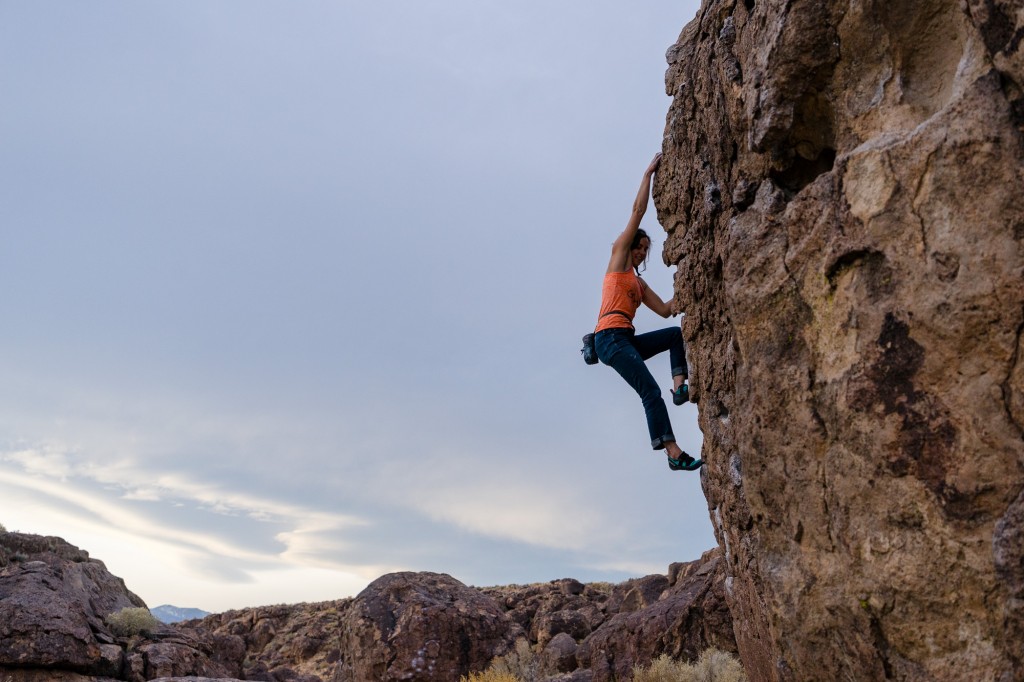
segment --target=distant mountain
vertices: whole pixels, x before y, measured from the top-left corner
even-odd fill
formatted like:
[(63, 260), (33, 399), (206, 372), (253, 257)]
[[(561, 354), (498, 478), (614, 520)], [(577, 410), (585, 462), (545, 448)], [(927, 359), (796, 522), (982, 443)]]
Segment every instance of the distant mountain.
[(186, 608), (169, 605), (162, 605), (149, 610), (153, 616), (164, 623), (174, 623), (187, 620), (202, 618), (210, 614), (208, 612), (194, 608)]

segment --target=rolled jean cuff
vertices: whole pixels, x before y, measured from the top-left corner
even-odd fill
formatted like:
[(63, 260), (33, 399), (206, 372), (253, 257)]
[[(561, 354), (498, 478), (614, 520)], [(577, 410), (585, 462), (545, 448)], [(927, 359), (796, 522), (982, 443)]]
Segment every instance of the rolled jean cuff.
[(681, 375), (685, 378), (687, 377), (687, 373), (685, 368), (681, 367), (673, 367), (671, 371), (673, 377)]
[(653, 440), (652, 441), (652, 449), (657, 450), (664, 449), (666, 443), (671, 442), (675, 442), (674, 434), (667, 434)]

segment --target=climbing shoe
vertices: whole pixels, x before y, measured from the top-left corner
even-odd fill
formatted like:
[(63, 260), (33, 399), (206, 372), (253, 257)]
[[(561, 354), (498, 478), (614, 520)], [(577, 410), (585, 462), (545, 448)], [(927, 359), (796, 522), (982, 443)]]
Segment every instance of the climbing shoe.
[(689, 401), (689, 388), (687, 384), (683, 384), (677, 389), (672, 392), (673, 405), (682, 405)]
[(668, 458), (669, 468), (674, 471), (684, 470), (685, 471), (693, 471), (699, 469), (703, 463), (701, 459), (695, 459), (683, 452), (678, 459)]

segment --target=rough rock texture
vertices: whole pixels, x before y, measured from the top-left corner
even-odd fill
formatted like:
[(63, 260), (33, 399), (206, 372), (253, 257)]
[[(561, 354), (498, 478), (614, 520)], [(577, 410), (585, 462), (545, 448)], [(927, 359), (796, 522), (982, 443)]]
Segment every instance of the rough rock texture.
[(710, 646), (735, 652), (736, 645), (724, 592), (725, 562), (720, 549), (712, 550), (698, 561), (671, 565), (668, 575), (653, 575), (617, 584), (584, 584), (570, 578), (537, 585), (471, 588), (444, 574), (396, 572), (376, 580), (355, 598), (322, 603), (260, 607), (212, 615), (203, 619), (155, 627), (153, 631), (127, 638), (114, 637), (103, 618), (125, 607), (145, 605), (100, 563), (61, 539), (0, 532), (0, 682), (130, 682), (195, 680), (261, 680), (265, 682), (382, 682), (390, 680), (453, 681), (470, 672), (485, 670), (496, 656), (525, 650), (538, 679), (554, 682), (600, 682), (623, 677), (635, 664), (644, 665), (663, 653), (691, 659)]
[(243, 681), (233, 677), (159, 677), (151, 682), (241, 682)]
[(673, 97), (654, 194), (660, 221), (667, 231), (665, 262), (679, 265), (675, 298), (683, 309), (704, 438), (703, 481), (719, 543), (726, 551), (730, 601), (741, 659), (752, 680), (909, 680), (1024, 679), (1024, 336), (1024, 89), (1024, 7), (1019, 0), (708, 0), (668, 54), (667, 91)]
[(725, 600), (725, 561), (717, 549), (705, 555), (703, 560), (685, 565), (678, 573), (676, 582), (654, 601), (639, 610), (620, 612), (609, 619), (579, 646), (576, 656), (579, 666), (592, 671), (595, 682), (629, 679), (634, 665), (645, 665), (664, 653), (681, 660), (696, 660), (704, 649), (712, 647), (726, 651), (736, 651), (736, 645), (732, 629), (732, 619)]
[(645, 664), (663, 653), (692, 658), (709, 646), (735, 652), (736, 646), (724, 591), (725, 561), (717, 548), (697, 561), (671, 565), (668, 576), (654, 575), (617, 584), (584, 584), (570, 578), (536, 585), (470, 588), (446, 575), (427, 573), (398, 573), (379, 578), (356, 598), (323, 603), (265, 607), (228, 612), (173, 626), (184, 636), (204, 643), (212, 660), (241, 679), (298, 682), (409, 680), (456, 680), (467, 672), (484, 670), (495, 657), (509, 652), (520, 639), (535, 653), (538, 678), (556, 682), (598, 682)]
[(57, 538), (15, 533), (0, 533), (0, 682), (103, 681), (113, 679), (139, 682), (161, 676), (194, 674), (221, 675), (227, 671), (209, 661), (204, 643), (184, 637), (163, 625), (147, 637), (117, 639), (103, 620), (106, 616), (123, 608), (145, 606), (141, 599), (126, 589), (122, 580), (110, 574), (102, 562), (89, 558), (88, 553)]
[(260, 607), (212, 615), (200, 620), (176, 624), (177, 629), (209, 644), (213, 660), (234, 671), (237, 676), (248, 680), (271, 679), (281, 682), (322, 682), (332, 677), (337, 663), (341, 659), (340, 634), (343, 628), (343, 619), (353, 599), (335, 601), (307, 604)]
[(120, 682), (114, 678), (100, 677), (62, 671), (31, 669), (6, 669), (0, 668), (0, 682)]
[(521, 631), (494, 600), (446, 575), (430, 573), (394, 573), (379, 578), (356, 597), (345, 618), (341, 636), (342, 657), (334, 677), (335, 682), (387, 681), (407, 679), (449, 681), (485, 667), (494, 656), (504, 654)]
[(0, 553), (4, 564), (0, 570), (0, 666), (34, 667), (39, 666), (62, 668), (71, 671), (105, 674), (111, 672), (102, 645), (113, 643), (102, 620), (105, 615), (122, 608), (143, 605), (138, 597), (128, 591), (121, 580), (109, 574), (101, 562), (89, 559), (88, 554), (58, 539), (15, 533), (0, 533)]

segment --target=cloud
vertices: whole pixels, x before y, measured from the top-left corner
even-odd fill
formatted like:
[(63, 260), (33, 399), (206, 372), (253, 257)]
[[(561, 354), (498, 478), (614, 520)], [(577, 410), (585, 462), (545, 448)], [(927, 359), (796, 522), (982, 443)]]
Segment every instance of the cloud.
[[(76, 465), (72, 455), (51, 444), (42, 457), (37, 448), (0, 454), (0, 461), (21, 465), (23, 473), (0, 467), (0, 482), (26, 490), (41, 493), (134, 535), (144, 536), (185, 550), (198, 551), (238, 561), (288, 563), (298, 554), (309, 556), (310, 537), (364, 524), (364, 520), (350, 515), (325, 513), (317, 510), (229, 490), (208, 482), (198, 482), (180, 474), (163, 474), (144, 471), (122, 459), (114, 466)], [(236, 542), (219, 534), (163, 522), (155, 504), (134, 505), (127, 502), (160, 503), (181, 507), (191, 505), (193, 509), (209, 514), (243, 517), (249, 521), (247, 532), (259, 533), (261, 528), (283, 543), (280, 551), (274, 554), (250, 550), (241, 535)], [(283, 525), (292, 528), (287, 532), (278, 532), (275, 527)]]
[(44, 444), (37, 448), (20, 450), (7, 453), (0, 453), (0, 460), (19, 464), (27, 473), (45, 476), (64, 481), (72, 471), (65, 452), (58, 445)]
[(410, 502), (416, 510), (432, 518), (487, 537), (512, 540), (526, 544), (552, 548), (583, 549), (590, 537), (600, 526), (600, 514), (597, 509), (590, 509), (594, 514), (580, 516), (580, 502), (569, 499), (572, 495), (543, 489), (535, 483), (522, 483), (511, 481), (495, 483), (477, 481), (466, 485), (453, 484), (424, 486), (411, 496)]
[(156, 489), (150, 488), (138, 488), (138, 489), (126, 491), (122, 496), (123, 499), (130, 500), (156, 502), (162, 499), (160, 494)]

